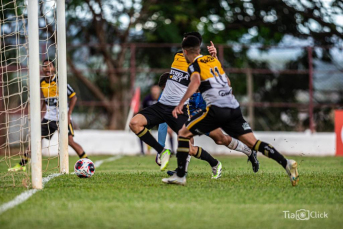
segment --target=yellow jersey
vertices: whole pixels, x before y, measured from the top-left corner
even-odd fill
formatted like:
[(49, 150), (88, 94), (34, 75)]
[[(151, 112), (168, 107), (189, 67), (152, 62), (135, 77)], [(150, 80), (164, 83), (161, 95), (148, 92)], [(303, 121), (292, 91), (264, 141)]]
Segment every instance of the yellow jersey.
[[(58, 90), (57, 79), (56, 74), (51, 80), (47, 77), (41, 79), (40, 84), (41, 89), (46, 105), (46, 112), (44, 118), (48, 120), (57, 121), (58, 121), (58, 114), (59, 116), (58, 107)], [(76, 94), (73, 88), (68, 84), (67, 85), (67, 92), (68, 98), (73, 98)], [(47, 78), (50, 81), (46, 81)]]
[(232, 88), (228, 84), (227, 78), (219, 60), (209, 55), (198, 55), (195, 59), (192, 64), (188, 68), (188, 72), (191, 78), (195, 73), (199, 74), (201, 79), (201, 83), (199, 87), (200, 92), (206, 102), (206, 106), (214, 105), (220, 107), (236, 108), (239, 107), (239, 104), (232, 93)]
[[(169, 77), (167, 81), (159, 102), (166, 105), (173, 106), (177, 106), (187, 90), (188, 86), (190, 82), (190, 78), (188, 73), (187, 70), (189, 65), (186, 60), (182, 52), (177, 52), (174, 57), (174, 60), (171, 66), (170, 76)], [(185, 104), (187, 104), (189, 100), (187, 100)]]

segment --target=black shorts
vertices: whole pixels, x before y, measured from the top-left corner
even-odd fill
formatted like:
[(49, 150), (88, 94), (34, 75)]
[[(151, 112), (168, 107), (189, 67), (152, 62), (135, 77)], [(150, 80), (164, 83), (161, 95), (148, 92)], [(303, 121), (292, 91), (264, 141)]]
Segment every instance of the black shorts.
[[(46, 139), (50, 140), (55, 131), (58, 130), (58, 123), (59, 122), (55, 121), (48, 120), (44, 118), (43, 119), (41, 123), (41, 131), (42, 137), (46, 138)], [(74, 136), (74, 132), (72, 124), (69, 124), (68, 127), (68, 135)]]
[(159, 124), (166, 122), (168, 125), (174, 132), (178, 133), (178, 132), (183, 126), (188, 119), (188, 107), (185, 105), (183, 109), (183, 114), (178, 115), (177, 119), (173, 117), (172, 112), (174, 110), (175, 106), (169, 106), (158, 102), (158, 103), (155, 104), (144, 109), (137, 114), (139, 114), (143, 115), (147, 120), (147, 124), (146, 128), (150, 129)]
[(186, 124), (187, 129), (191, 131), (195, 135), (201, 135), (210, 132), (215, 129), (220, 128), (224, 131), (231, 136), (236, 138), (239, 136), (252, 132), (252, 131), (249, 125), (244, 119), (241, 112), (240, 107), (234, 109), (230, 108), (223, 108), (215, 106), (209, 106), (206, 110), (192, 117)]

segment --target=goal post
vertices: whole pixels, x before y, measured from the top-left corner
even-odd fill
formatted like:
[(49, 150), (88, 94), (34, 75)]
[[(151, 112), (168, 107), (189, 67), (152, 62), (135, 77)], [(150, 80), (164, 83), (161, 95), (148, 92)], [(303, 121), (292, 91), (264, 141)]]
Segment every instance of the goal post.
[(67, 92), (67, 84), (66, 47), (65, 9), (65, 0), (57, 0), (57, 34), (58, 70), (59, 96), (59, 129), (60, 127), (59, 136), (59, 144), (60, 166), (60, 173), (69, 173), (69, 166), (68, 143), (68, 108), (67, 99), (68, 101)]
[[(65, 0), (9, 0), (0, 2), (0, 167), (4, 169), (0, 170), (0, 187), (12, 187), (18, 185), (39, 189), (43, 188), (43, 176), (57, 172), (69, 174), (68, 141), (68, 106), (67, 81)], [(42, 124), (42, 102), (45, 102), (46, 112), (44, 116), (44, 124)], [(43, 60), (49, 60), (50, 64), (41, 69)]]
[(43, 189), (42, 180), (42, 168), (41, 135), (41, 128), (40, 87), (39, 44), (39, 38), (38, 15), (38, 1), (32, 0), (28, 2), (28, 27), (29, 65), (29, 82), (30, 110), (29, 108), (30, 116), (31, 143), (30, 141), (31, 150), (32, 188), (37, 189)]

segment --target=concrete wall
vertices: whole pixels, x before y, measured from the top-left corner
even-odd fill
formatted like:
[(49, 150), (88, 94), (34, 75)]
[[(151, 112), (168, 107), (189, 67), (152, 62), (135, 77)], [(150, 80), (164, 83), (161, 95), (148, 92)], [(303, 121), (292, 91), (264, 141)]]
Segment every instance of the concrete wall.
[[(273, 145), (277, 150), (286, 155), (319, 156), (334, 156), (335, 154), (336, 140), (335, 133), (318, 133), (312, 134), (308, 133), (288, 132), (255, 132), (256, 137)], [(82, 146), (88, 155), (102, 155), (106, 154), (111, 155), (119, 154), (132, 155), (140, 154), (140, 146), (138, 137), (131, 132), (100, 130), (76, 130), (74, 140)], [(232, 151), (225, 147), (216, 145), (213, 140), (206, 136), (199, 137), (195, 137), (195, 144), (202, 147), (212, 154), (242, 155), (238, 152)], [(43, 148), (43, 156), (49, 156), (57, 155), (58, 148), (57, 139), (57, 134), (55, 134), (50, 142), (46, 140), (43, 141), (43, 147), (47, 147), (50, 143), (50, 148)], [(74, 155), (75, 153), (70, 147), (69, 149), (70, 155)], [(168, 137), (166, 143), (167, 148), (170, 148)], [(174, 146), (176, 149), (176, 136), (174, 136)], [(157, 131), (151, 133), (157, 138)], [(153, 149), (150, 152), (155, 153)]]

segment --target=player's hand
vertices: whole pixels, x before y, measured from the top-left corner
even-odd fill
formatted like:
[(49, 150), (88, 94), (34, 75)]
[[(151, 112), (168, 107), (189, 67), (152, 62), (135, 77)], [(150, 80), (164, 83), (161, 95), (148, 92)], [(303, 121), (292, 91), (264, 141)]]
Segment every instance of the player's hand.
[(209, 46), (207, 46), (208, 51), (212, 57), (218, 58), (217, 57), (217, 51), (212, 41), (210, 41), (211, 45)]
[(178, 104), (180, 105), (176, 106), (172, 112), (173, 117), (176, 118), (178, 117), (178, 114), (183, 114), (183, 110), (182, 112), (183, 108), (183, 104)]

